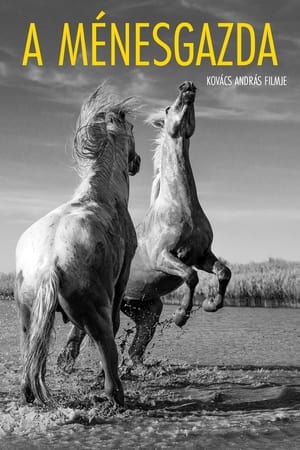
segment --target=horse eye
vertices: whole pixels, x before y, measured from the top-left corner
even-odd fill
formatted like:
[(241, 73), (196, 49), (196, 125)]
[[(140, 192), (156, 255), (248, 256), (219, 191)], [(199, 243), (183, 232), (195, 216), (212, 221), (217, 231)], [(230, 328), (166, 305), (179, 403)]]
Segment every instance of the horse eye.
[(120, 111), (119, 116), (121, 120), (124, 120), (125, 118), (125, 113), (122, 111)]
[(165, 111), (166, 114), (168, 114), (168, 112), (170, 108), (171, 107), (167, 107)]

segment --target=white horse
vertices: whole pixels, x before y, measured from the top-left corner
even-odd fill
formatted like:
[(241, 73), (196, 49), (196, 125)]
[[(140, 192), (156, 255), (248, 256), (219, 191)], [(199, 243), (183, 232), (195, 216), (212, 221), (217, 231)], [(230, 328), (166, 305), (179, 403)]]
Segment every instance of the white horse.
[(120, 405), (124, 403), (123, 389), (118, 374), (118, 356), (114, 337), (119, 325), (120, 305), (128, 279), (131, 263), (137, 244), (135, 229), (128, 211), (129, 185), (128, 173), (134, 175), (139, 169), (140, 157), (136, 154), (132, 126), (126, 119), (126, 114), (133, 111), (134, 105), (131, 98), (119, 101), (108, 86), (102, 84), (83, 105), (77, 123), (74, 144), (74, 155), (82, 181), (71, 200), (44, 216), (25, 231), (18, 242), (16, 254), (16, 279), (15, 296), (19, 309), (21, 328), (21, 348), (23, 359), (23, 371), (21, 385), (23, 400), (33, 402), (35, 398), (44, 404), (49, 398), (50, 393), (45, 383), (46, 363), (51, 335), (56, 311), (61, 311), (65, 321), (70, 321), (90, 336), (97, 345), (105, 375), (105, 392), (108, 398)]

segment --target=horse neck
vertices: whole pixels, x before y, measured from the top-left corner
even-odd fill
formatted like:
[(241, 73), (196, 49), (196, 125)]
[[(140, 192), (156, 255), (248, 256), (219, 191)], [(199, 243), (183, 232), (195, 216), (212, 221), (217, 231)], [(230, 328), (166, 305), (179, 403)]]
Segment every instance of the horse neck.
[(128, 164), (124, 157), (125, 152), (123, 151), (122, 146), (119, 145), (117, 149), (115, 146), (113, 150), (107, 149), (102, 156), (88, 167), (82, 181), (76, 191), (73, 197), (72, 201), (79, 201), (92, 200), (98, 203), (107, 202), (111, 202), (116, 199), (128, 206), (129, 192), (129, 187)]
[(160, 167), (160, 178), (159, 197), (168, 200), (175, 199), (189, 205), (199, 205), (197, 194), (196, 186), (189, 158), (189, 139), (187, 138), (181, 137), (174, 139), (166, 135), (160, 152), (161, 156)]

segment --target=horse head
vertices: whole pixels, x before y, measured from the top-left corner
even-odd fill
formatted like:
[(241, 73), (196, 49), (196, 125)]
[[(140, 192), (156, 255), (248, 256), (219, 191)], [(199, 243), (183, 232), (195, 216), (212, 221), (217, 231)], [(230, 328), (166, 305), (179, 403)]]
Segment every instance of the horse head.
[(164, 128), (172, 139), (181, 137), (185, 138), (189, 138), (193, 135), (195, 128), (195, 121), (194, 102), (196, 94), (196, 88), (193, 82), (189, 81), (184, 81), (179, 87), (179, 93), (173, 104), (165, 109), (164, 117), (155, 118), (150, 121), (152, 125), (158, 128)]
[[(135, 152), (135, 141), (133, 133), (133, 124), (127, 120), (126, 114), (126, 110), (121, 109), (117, 111), (112, 110), (106, 114), (106, 127), (108, 138), (113, 140), (117, 139), (122, 141), (123, 151), (127, 153), (128, 157), (128, 171), (129, 175), (133, 176), (139, 172), (141, 159), (139, 155)], [(126, 99), (124, 102), (126, 103)]]
[(126, 118), (129, 114), (134, 113), (135, 101), (133, 98), (127, 98), (121, 101), (109, 92), (107, 85), (101, 84), (98, 88), (83, 105), (77, 123), (77, 128), (74, 143), (74, 155), (80, 169), (82, 164), (84, 173), (87, 167), (93, 164), (93, 161), (100, 161), (108, 146), (114, 149), (121, 157), (126, 159), (128, 166), (128, 173), (133, 176), (139, 171), (140, 165), (140, 157), (135, 151), (135, 141), (133, 133), (133, 124)]

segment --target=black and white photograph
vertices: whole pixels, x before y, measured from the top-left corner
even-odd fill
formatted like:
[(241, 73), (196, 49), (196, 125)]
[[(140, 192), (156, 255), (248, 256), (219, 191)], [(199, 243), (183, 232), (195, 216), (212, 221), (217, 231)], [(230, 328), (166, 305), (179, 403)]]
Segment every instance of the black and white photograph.
[(146, 449), (291, 450), (300, 448), (300, 41), (299, 1), (191, 0), (121, 0), (86, 1), (1, 0), (0, 11), (0, 450), (94, 449)]

